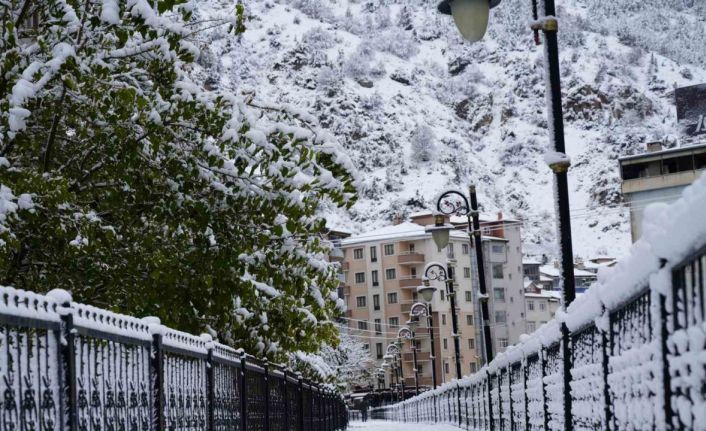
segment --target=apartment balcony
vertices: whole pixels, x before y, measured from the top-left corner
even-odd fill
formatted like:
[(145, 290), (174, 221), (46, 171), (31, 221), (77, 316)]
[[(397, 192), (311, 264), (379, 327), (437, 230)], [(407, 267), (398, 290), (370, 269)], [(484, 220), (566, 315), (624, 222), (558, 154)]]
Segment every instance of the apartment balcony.
[(351, 292), (351, 290), (350, 286), (344, 286), (343, 289), (343, 294), (346, 296), (350, 296)]
[(353, 314), (352, 310), (347, 310), (345, 313), (345, 317), (348, 318), (352, 318)]
[(401, 312), (404, 313), (409, 313), (413, 304), (414, 303), (402, 303), (401, 306)]
[(416, 252), (405, 252), (398, 255), (398, 265), (419, 265), (425, 263), (425, 258), (424, 254)]
[(417, 276), (403, 276), (398, 279), (399, 283), (399, 287), (405, 289), (415, 289), (422, 284), (422, 279)]
[[(430, 359), (430, 352), (418, 351), (417, 354), (417, 359), (418, 363), (424, 361), (429, 361)], [(409, 353), (404, 353), (403, 357), (405, 362), (413, 362), (413, 355), (410, 351)]]
[[(425, 386), (429, 387), (432, 386), (433, 382), (432, 377), (422, 376), (420, 374), (419, 379), (419, 385), (420, 387)], [(408, 390), (414, 389), (415, 385), (415, 379), (413, 374), (410, 378), (410, 376), (405, 376), (405, 384)]]
[(340, 262), (340, 263), (342, 271), (347, 272), (349, 271), (350, 267), (350, 263), (346, 261), (344, 261)]

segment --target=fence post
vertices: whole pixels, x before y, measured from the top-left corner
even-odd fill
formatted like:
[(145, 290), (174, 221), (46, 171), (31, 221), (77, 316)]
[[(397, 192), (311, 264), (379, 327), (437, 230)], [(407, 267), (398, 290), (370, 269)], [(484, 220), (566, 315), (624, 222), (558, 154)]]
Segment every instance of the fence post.
[(164, 388), (165, 388), (163, 339), (161, 323), (159, 318), (155, 317), (145, 317), (143, 320), (149, 325), (149, 329), (152, 335), (152, 341), (150, 361), (150, 366), (152, 401), (152, 422), (155, 426), (155, 431), (162, 431), (166, 430), (165, 415), (164, 416), (165, 404), (165, 399)]
[[(522, 377), (523, 381), (522, 388), (524, 390), (525, 406), (525, 429), (528, 430), (529, 428), (529, 398), (527, 395), (527, 377), (529, 377), (529, 369), (527, 366), (527, 359), (523, 354), (522, 361)], [(536, 359), (539, 360), (539, 358)]]
[(466, 429), (470, 429), (470, 417), (468, 409), (468, 397), (469, 387), (465, 387), (464, 390), (464, 407), (466, 418)]
[(283, 392), (284, 400), (284, 405), (283, 424), (284, 428), (288, 429), (291, 428), (287, 425), (287, 421), (290, 413), (289, 406), (288, 376), (286, 368), (283, 370), (284, 388)]
[(244, 353), (241, 355), (240, 368), (240, 387), (241, 403), (240, 407), (241, 419), (241, 431), (247, 431), (247, 395), (246, 372), (246, 356)]
[(541, 348), (539, 353), (541, 361), (541, 372), (542, 394), (543, 417), (544, 419), (544, 429), (547, 430), (549, 429), (548, 422), (549, 424), (548, 415), (547, 395), (546, 386), (544, 380), (546, 376), (546, 352), (545, 348)]
[[(66, 410), (68, 417), (62, 418), (62, 429), (68, 420), (69, 431), (78, 431), (78, 397), (76, 383), (76, 362), (75, 337), (71, 304), (72, 298), (68, 292), (56, 290), (56, 295), (49, 295), (60, 301), (58, 309), (61, 319), (61, 339), (59, 355), (59, 365), (62, 372), (62, 389), (63, 393), (61, 397), (68, 404)], [(65, 412), (62, 405), (61, 413)]]
[(265, 410), (264, 421), (264, 427), (265, 431), (270, 431), (270, 401), (269, 378), (269, 372), (268, 363), (265, 359), (263, 363), (263, 367), (264, 397)]
[(561, 328), (562, 336), (563, 366), (564, 394), (564, 429), (567, 431), (573, 431), (572, 401), (570, 383), (571, 381), (572, 355), (571, 338), (570, 331), (564, 322), (562, 324)]
[(298, 388), (299, 410), (299, 431), (304, 431), (304, 408), (303, 385), (303, 380), (301, 374), (298, 374)]
[[(488, 398), (488, 409), (489, 427), (490, 431), (494, 430), (493, 412), (492, 403), (492, 380), (490, 377), (490, 373), (486, 371), (487, 387), (488, 389), (486, 394)], [(544, 428), (547, 429), (549, 428)]]
[(206, 381), (207, 399), (207, 431), (215, 431), (215, 365), (213, 359), (213, 338), (208, 334), (202, 334), (202, 339), (206, 341), (207, 352), (206, 369), (207, 377)]
[[(608, 379), (609, 373), (609, 356), (612, 351), (614, 340), (612, 328), (613, 320), (611, 313), (608, 313), (608, 331), (602, 331), (602, 364), (604, 379), (603, 378), (604, 388), (604, 412), (607, 430), (613, 429), (611, 424), (612, 420), (611, 410), (610, 391)], [(604, 306), (603, 308), (603, 313), (607, 312)]]
[[(662, 382), (664, 394), (665, 427), (666, 431), (672, 429), (672, 421), (671, 394), (668, 357), (668, 348), (667, 344), (668, 334), (667, 320), (666, 295), (658, 294), (659, 298), (660, 328), (660, 344), (662, 367)], [(671, 301), (676, 302), (676, 296), (673, 288), (672, 293), (673, 297)], [(676, 311), (674, 317), (676, 323)]]

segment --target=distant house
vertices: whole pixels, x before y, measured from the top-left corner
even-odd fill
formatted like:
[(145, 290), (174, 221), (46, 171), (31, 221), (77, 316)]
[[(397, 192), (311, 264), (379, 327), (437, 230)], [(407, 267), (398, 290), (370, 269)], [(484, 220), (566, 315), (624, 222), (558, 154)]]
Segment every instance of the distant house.
[[(550, 290), (560, 290), (559, 279), (560, 281), (560, 270), (558, 262), (553, 265), (544, 265), (539, 267), (540, 277), (540, 284), (546, 285), (545, 283), (550, 282)], [(574, 268), (574, 273), (576, 289), (576, 293), (582, 293), (589, 288), (591, 284), (598, 280), (596, 273), (576, 268)]]
[(544, 289), (537, 283), (525, 278), (525, 293), (526, 315), (526, 329), (528, 334), (533, 332), (538, 328), (552, 319), (559, 308), (561, 303), (561, 296), (560, 292), (553, 290), (548, 290)]
[(598, 270), (602, 268), (610, 267), (614, 266), (617, 262), (616, 258), (608, 257), (597, 257), (586, 260), (578, 259), (576, 263), (576, 268), (597, 274)]

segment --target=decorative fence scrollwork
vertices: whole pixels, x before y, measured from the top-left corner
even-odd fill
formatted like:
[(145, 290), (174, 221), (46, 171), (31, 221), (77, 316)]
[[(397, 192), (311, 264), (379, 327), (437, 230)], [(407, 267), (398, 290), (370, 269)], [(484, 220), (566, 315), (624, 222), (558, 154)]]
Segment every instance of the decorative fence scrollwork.
[[(637, 266), (637, 271), (644, 271), (629, 279), (642, 281), (603, 301), (603, 297), (591, 291), (571, 305), (563, 322), (553, 321), (539, 329), (540, 333), (509, 349), (476, 373), (398, 404), (373, 410), (372, 417), (379, 419), (453, 424), (467, 430), (517, 431), (522, 430), (671, 430), (706, 429), (706, 288), (706, 247), (675, 264), (664, 261), (649, 271)], [(569, 409), (564, 392), (567, 382), (571, 389)], [(569, 355), (570, 373), (564, 373), (565, 355)], [(455, 405), (456, 399), (461, 407), (460, 414), (446, 407)], [(419, 420), (403, 411), (422, 411)], [(568, 349), (564, 349), (563, 336), (569, 336)], [(568, 328), (565, 335), (561, 329), (562, 323)]]
[(348, 421), (345, 403), (339, 394), (308, 381), (282, 367), (268, 364), (214, 341), (207, 335), (195, 336), (163, 327), (155, 318), (139, 319), (72, 302), (67, 292), (55, 291), (45, 296), (0, 286), (0, 430), (11, 431), (332, 431), (345, 429)]

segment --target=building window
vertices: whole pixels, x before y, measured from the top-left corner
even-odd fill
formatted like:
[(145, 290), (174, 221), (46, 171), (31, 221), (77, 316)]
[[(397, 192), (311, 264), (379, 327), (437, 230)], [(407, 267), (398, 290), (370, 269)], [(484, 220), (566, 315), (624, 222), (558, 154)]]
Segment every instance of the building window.
[(446, 314), (442, 314), (442, 325), (446, 325), (447, 323)]
[(531, 321), (528, 321), (527, 324), (527, 332), (530, 333), (534, 332), (536, 329), (536, 323)]
[(505, 246), (502, 244), (493, 244), (492, 247), (492, 252), (495, 253), (504, 253), (505, 251)]
[(397, 292), (391, 292), (393, 293), (388, 293), (387, 298), (388, 304), (396, 304), (398, 301), (398, 297)]
[(383, 355), (383, 344), (381, 343), (376, 343), (376, 353), (377, 359), (382, 359)]
[(357, 248), (355, 249), (354, 250), (354, 259), (359, 260), (359, 259), (363, 259), (363, 248)]
[(540, 311), (545, 311), (546, 307), (546, 303), (542, 301), (542, 302), (539, 303), (539, 307)]
[(372, 285), (375, 287), (379, 286), (378, 272), (377, 270), (373, 270), (371, 273)]
[(467, 255), (469, 254), (469, 248), (470, 250), (469, 244), (464, 243), (463, 245), (462, 243), (462, 254)]
[(389, 326), (392, 328), (397, 328), (399, 325), (399, 318), (397, 317), (390, 317), (388, 320)]
[(374, 295), (373, 296), (373, 304), (375, 312), (380, 310), (380, 295), (376, 294)]
[(363, 321), (359, 321), (358, 324), (358, 329), (362, 331), (366, 331), (368, 328), (367, 322)]
[(394, 244), (385, 244), (384, 247), (384, 253), (387, 257), (388, 256), (394, 255)]
[(373, 247), (370, 247), (370, 261), (373, 262), (377, 262), (377, 249), (375, 246), (371, 246)]
[(447, 373), (448, 375), (450, 371), (449, 370), (449, 365), (448, 363), (444, 363), (444, 367), (446, 375)]
[(468, 348), (470, 349), (474, 349), (475, 347), (475, 343), (474, 339), (468, 339)]
[(472, 363), (474, 362), (470, 363), (470, 371), (471, 373), (475, 373), (477, 371), (477, 367), (476, 363)]
[(440, 300), (443, 301), (445, 300), (445, 292), (444, 290), (440, 290)]
[(505, 289), (503, 288), (494, 288), (494, 300), (497, 302), (505, 302)]
[(470, 326), (474, 325), (473, 324), (473, 315), (470, 315), (470, 314), (466, 316), (467, 325)]
[(502, 310), (500, 311), (496, 311), (495, 314), (495, 322), (498, 323), (506, 323), (506, 311)]
[(418, 363), (417, 368), (419, 374), (422, 375), (424, 372), (424, 368), (422, 363)]
[(504, 349), (505, 349), (508, 347), (509, 343), (507, 338), (498, 338), (498, 342), (499, 348)]
[(396, 269), (394, 268), (390, 268), (385, 270), (386, 279), (388, 280), (392, 280), (396, 278)]
[(374, 322), (374, 326), (376, 335), (380, 335), (382, 333), (381, 328), (381, 319), (375, 319)]
[(463, 268), (464, 278), (470, 278), (471, 276), (471, 269), (469, 267), (465, 267)]
[(503, 279), (504, 275), (503, 264), (493, 264), (492, 266), (492, 270), (493, 278), (496, 279)]
[(449, 243), (447, 247), (447, 257), (450, 259), (454, 259), (455, 257), (454, 247), (453, 243)]
[(529, 311), (533, 311), (535, 310), (535, 306), (534, 301), (529, 300), (528, 302), (527, 300), (527, 306)]
[(470, 303), (471, 301), (472, 303), (472, 292), (470, 291), (465, 291), (465, 301)]
[(357, 284), (361, 284), (365, 282), (365, 273), (361, 272), (357, 273), (355, 273), (355, 281)]
[(366, 307), (366, 299), (368, 299), (364, 296), (358, 296), (357, 298), (356, 296), (357, 307), (360, 308)]
[(443, 348), (444, 350), (448, 350), (448, 340), (449, 339), (445, 338), (443, 340)]

